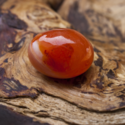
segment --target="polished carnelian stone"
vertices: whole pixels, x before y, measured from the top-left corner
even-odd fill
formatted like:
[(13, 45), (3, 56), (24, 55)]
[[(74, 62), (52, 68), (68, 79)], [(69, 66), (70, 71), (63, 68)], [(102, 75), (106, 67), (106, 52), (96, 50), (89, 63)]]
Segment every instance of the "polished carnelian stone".
[(91, 65), (93, 61), (93, 58), (94, 54), (92, 46), (86, 38), (80, 33), (74, 30), (70, 29), (54, 29), (56, 30), (51, 30), (37, 35), (31, 42), (29, 46), (28, 52), (29, 58), (32, 64), (37, 70), (46, 75), (51, 77), (58, 78), (69, 78), (77, 76), (85, 72)]

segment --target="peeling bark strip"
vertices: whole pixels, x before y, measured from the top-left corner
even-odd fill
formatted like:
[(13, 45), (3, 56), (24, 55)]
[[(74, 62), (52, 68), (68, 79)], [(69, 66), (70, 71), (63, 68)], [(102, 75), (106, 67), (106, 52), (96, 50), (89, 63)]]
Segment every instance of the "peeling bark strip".
[(51, 125), (48, 123), (41, 123), (37, 121), (34, 121), (34, 119), (21, 114), (17, 113), (6, 107), (2, 105), (0, 105), (0, 125)]

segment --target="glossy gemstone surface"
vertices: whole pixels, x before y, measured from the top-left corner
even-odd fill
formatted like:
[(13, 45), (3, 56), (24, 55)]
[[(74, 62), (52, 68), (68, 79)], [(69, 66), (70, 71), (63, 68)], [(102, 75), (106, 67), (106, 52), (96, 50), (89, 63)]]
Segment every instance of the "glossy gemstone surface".
[(28, 52), (29, 58), (33, 66), (40, 72), (45, 75), (56, 78), (63, 78), (63, 79), (67, 78), (71, 78), (79, 75), (85, 72), (91, 65), (93, 61), (93, 58), (94, 54), (92, 46), (84, 36), (78, 32), (74, 30), (70, 29), (54, 29), (56, 30), (52, 30), (39, 34), (36, 36), (34, 38), (31, 42), (29, 46)]

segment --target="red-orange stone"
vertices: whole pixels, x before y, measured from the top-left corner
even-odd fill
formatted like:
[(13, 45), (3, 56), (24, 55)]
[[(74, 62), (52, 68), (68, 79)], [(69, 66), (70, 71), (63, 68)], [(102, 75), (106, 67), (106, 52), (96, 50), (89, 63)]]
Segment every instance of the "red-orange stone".
[(91, 45), (88, 41), (83, 35), (76, 31), (71, 29), (54, 29), (56, 30), (51, 30), (37, 35), (32, 41), (30, 44), (28, 51), (29, 58), (32, 64), (37, 70), (46, 75), (51, 77), (60, 78), (69, 78), (77, 76), (85, 72), (91, 65), (93, 61), (94, 54), (93, 49)]

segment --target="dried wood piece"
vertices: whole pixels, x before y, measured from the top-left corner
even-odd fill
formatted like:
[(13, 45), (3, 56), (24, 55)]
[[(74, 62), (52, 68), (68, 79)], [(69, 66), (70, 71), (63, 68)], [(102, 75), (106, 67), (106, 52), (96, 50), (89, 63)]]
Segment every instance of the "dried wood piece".
[[(125, 96), (124, 92), (125, 88), (125, 54), (125, 43), (124, 30), (124, 26), (123, 22), (125, 17), (123, 13), (123, 9), (125, 6), (125, 2), (122, 0), (115, 2), (111, 1), (113, 0), (104, 1), (92, 0), (94, 1), (83, 0), (85, 1), (79, 0), (68, 0), (70, 1), (65, 1), (61, 8), (60, 7), (59, 14), (63, 16), (62, 17), (70, 22), (74, 27), (76, 29), (86, 36), (89, 40), (93, 44), (95, 53), (94, 65), (88, 70), (88, 74), (84, 75), (88, 81), (83, 84), (80, 89), (83, 94), (84, 92), (84, 96), (93, 104), (88, 103), (92, 108), (93, 109), (102, 111), (107, 110), (113, 110), (117, 109), (122, 108), (125, 106)], [(118, 16), (113, 16), (115, 15), (120, 15)], [(88, 105), (86, 106), (90, 108)], [(84, 103), (86, 102), (85, 100)]]
[[(21, 1), (19, 4), (10, 11), (15, 14), (19, 12), (19, 18), (24, 21), (23, 25), (30, 25), (22, 31), (18, 31), (16, 36), (21, 42), (14, 41), (16, 44), (10, 49), (10, 53), (8, 53), (1, 58), (1, 68), (2, 74), (1, 78), (2, 82), (1, 87), (1, 97), (5, 97), (28, 96), (35, 98), (39, 94), (37, 93), (42, 91), (64, 99), (69, 101), (77, 105), (88, 109), (100, 111), (106, 111), (115, 110), (124, 107), (124, 83), (123, 75), (122, 70), (123, 72), (124, 66), (117, 60), (108, 58), (104, 48), (100, 48), (98, 52), (96, 45), (92, 45), (96, 48), (94, 62), (89, 70), (85, 73), (77, 77), (70, 79), (63, 80), (55, 79), (44, 76), (34, 69), (28, 59), (27, 50), (29, 43), (32, 39), (36, 32), (37, 28), (42, 31), (46, 30), (40, 27), (48, 27), (44, 24), (48, 21), (52, 21), (46, 24), (51, 25), (50, 29), (52, 29), (51, 27), (55, 28), (55, 25), (60, 26), (58, 25), (65, 22), (60, 22), (56, 23), (53, 21), (60, 18), (54, 18), (54, 16), (57, 17), (57, 14), (50, 16), (49, 9), (45, 8), (40, 10), (35, 8), (41, 8), (42, 4), (37, 6), (37, 4), (33, 6), (34, 2), (29, 4), (25, 4), (20, 12), (18, 10), (20, 6), (18, 6), (25, 3)], [(26, 12), (30, 10), (29, 16), (25, 19), (26, 15), (22, 16), (20, 15), (24, 14), (24, 8), (28, 8)], [(2, 6), (2, 10), (6, 8), (8, 4), (6, 3)], [(34, 15), (34, 11), (32, 10), (37, 10), (40, 14)], [(9, 88), (10, 84), (15, 84), (17, 85)], [(34, 33), (28, 31), (34, 28)], [(28, 23), (29, 18), (32, 23)], [(16, 86), (16, 89), (12, 88)], [(28, 7), (31, 6), (31, 9)], [(34, 27), (31, 25), (34, 24)], [(9, 6), (11, 6), (10, 4), (9, 2)], [(22, 36), (18, 35), (22, 34)], [(21, 49), (22, 43), (23, 45)], [(47, 21), (44, 20), (47, 19)]]
[[(106, 14), (102, 14), (100, 18), (101, 10), (87, 11), (84, 12), (79, 4), (84, 5), (89, 5), (85, 7), (88, 8), (97, 0), (91, 1), (81, 1), (69, 0), (69, 6), (66, 7), (63, 14), (66, 18), (65, 12), (69, 13), (68, 17), (70, 22), (81, 32), (90, 40), (93, 45), (95, 53), (94, 61), (92, 65), (89, 70), (85, 73), (77, 77), (70, 79), (66, 79), (66, 80), (50, 78), (43, 75), (34, 69), (30, 62), (28, 58), (27, 51), (28, 46), (32, 39), (37, 33), (42, 32), (56, 28), (69, 28), (72, 26), (70, 24), (62, 20), (60, 16), (40, 1), (28, 0), (17, 1), (13, 0), (9, 0), (6, 2), (2, 3), (1, 10), (0, 24), (2, 28), (0, 30), (1, 35), (0, 36), (1, 41), (0, 44), (0, 95), (0, 104), (12, 108), (15, 112), (22, 113), (27, 116), (32, 117), (37, 121), (44, 123), (58, 125), (77, 124), (81, 125), (86, 124), (97, 125), (120, 124), (124, 123), (124, 111), (120, 110), (119, 112), (104, 113), (91, 111), (91, 110), (102, 111), (110, 111), (119, 109), (125, 107), (124, 94), (125, 83), (124, 74), (125, 69), (124, 64), (124, 57), (120, 61), (119, 59), (124, 56), (124, 36), (122, 31), (118, 24), (122, 19), (121, 17), (119, 21), (110, 14), (106, 18)], [(93, 21), (93, 15), (99, 15), (99, 20)], [(106, 24), (108, 28), (104, 27), (104, 31), (96, 27), (103, 27), (102, 23)], [(76, 21), (72, 22), (72, 15), (74, 15), (75, 19), (80, 18)], [(114, 49), (118, 49), (118, 53), (114, 50)], [(109, 17), (114, 18), (109, 20)], [(111, 34), (115, 34), (112, 36)], [(83, 20), (84, 22), (80, 21)]]

